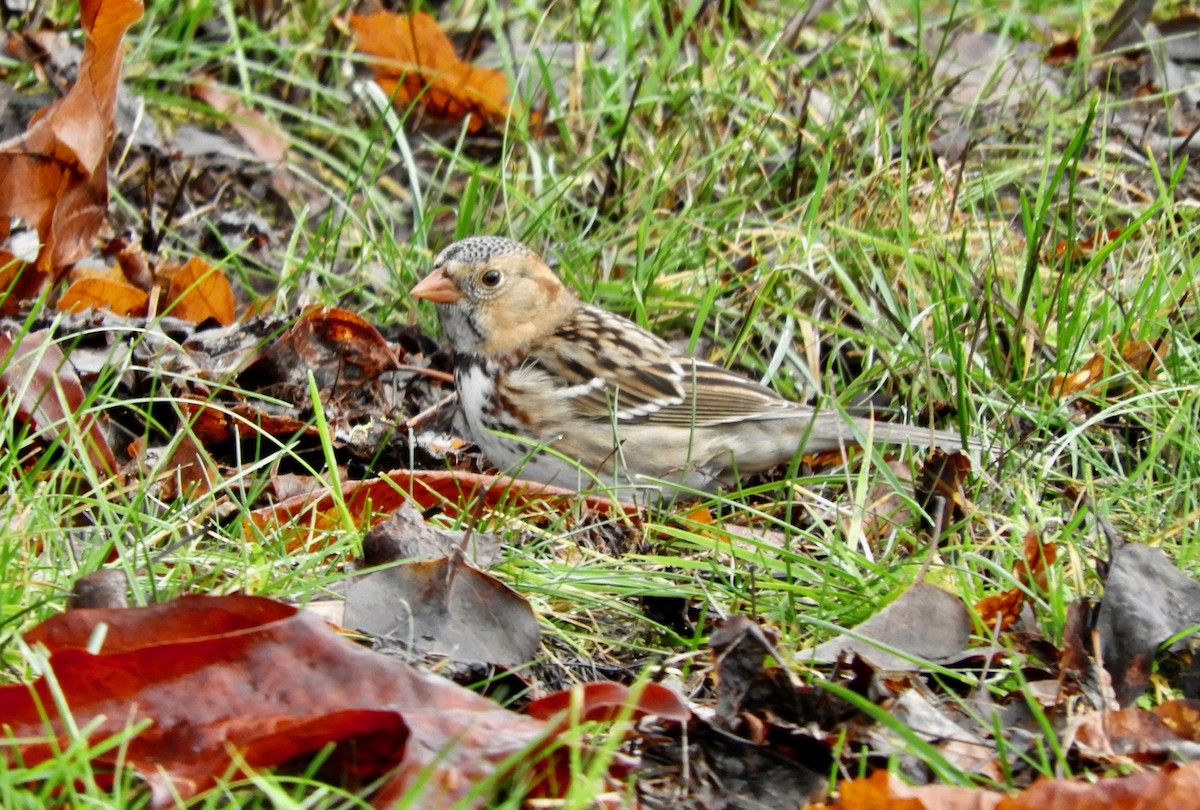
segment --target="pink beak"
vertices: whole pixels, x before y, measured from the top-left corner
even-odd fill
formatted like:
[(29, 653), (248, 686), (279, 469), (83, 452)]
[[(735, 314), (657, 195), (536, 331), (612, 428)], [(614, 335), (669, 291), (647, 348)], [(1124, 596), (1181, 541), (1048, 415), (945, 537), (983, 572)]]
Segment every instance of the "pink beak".
[(427, 300), (439, 304), (446, 304), (456, 302), (465, 296), (455, 282), (445, 273), (444, 269), (437, 269), (411, 289), (410, 294), (415, 298)]

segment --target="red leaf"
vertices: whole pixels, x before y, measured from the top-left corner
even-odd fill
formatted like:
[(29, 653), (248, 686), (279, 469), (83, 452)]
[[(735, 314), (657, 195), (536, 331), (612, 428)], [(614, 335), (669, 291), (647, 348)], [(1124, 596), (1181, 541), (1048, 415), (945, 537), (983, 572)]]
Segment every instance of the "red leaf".
[[(538, 747), (550, 731), (543, 722), (515, 713), (437, 676), (422, 673), (396, 659), (370, 652), (337, 635), (315, 616), (260, 597), (185, 597), (168, 604), (125, 610), (77, 610), (49, 620), (27, 635), (27, 641), (44, 643), (52, 653), (49, 662), (77, 728), (88, 728), (94, 742), (148, 719), (153, 722), (130, 740), (124, 750), (99, 754), (96, 763), (111, 766), (119, 760), (136, 769), (152, 787), (152, 807), (175, 806), (175, 795), (186, 799), (211, 786), (235, 762), (234, 752), (256, 767), (266, 767), (317, 751), (327, 743), (354, 739), (359, 750), (365, 737), (371, 756), (353, 766), (369, 780), (390, 773), (375, 800), (380, 803), (419, 790), (418, 807), (450, 807), (517, 753)], [(45, 711), (54, 742), (23, 742), (18, 754), (27, 765), (47, 760), (69, 739), (47, 681), (0, 689), (0, 716), (11, 739), (46, 739)], [(108, 631), (99, 655), (88, 654), (84, 647), (102, 621)]]
[(528, 705), (526, 712), (529, 716), (545, 720), (559, 717), (560, 725), (567, 723), (573, 705), (577, 705), (579, 718), (586, 721), (612, 721), (625, 714), (635, 718), (651, 715), (686, 723), (691, 717), (691, 711), (681, 698), (668, 688), (656, 683), (648, 683), (639, 691), (611, 681), (582, 684), (538, 699)]

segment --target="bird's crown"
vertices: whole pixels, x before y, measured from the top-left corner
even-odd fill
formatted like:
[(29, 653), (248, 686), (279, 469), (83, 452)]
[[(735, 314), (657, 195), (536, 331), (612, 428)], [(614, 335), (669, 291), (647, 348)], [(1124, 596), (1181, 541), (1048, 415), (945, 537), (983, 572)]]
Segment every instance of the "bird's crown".
[(466, 238), (450, 245), (441, 251), (435, 259), (433, 264), (434, 268), (442, 266), (449, 262), (456, 262), (470, 265), (483, 263), (496, 258), (504, 256), (535, 255), (531, 249), (516, 240), (497, 236), (479, 236)]

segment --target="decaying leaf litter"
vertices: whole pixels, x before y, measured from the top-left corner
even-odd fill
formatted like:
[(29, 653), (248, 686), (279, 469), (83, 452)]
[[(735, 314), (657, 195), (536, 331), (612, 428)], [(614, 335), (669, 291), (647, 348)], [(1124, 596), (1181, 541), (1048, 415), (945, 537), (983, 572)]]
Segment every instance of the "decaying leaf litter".
[[(334, 201), (267, 110), (225, 90), (223, 70), (197, 72), (181, 87), (227, 127), (172, 123), (167, 136), (119, 77), (125, 33), (142, 11), (128, 0), (82, 3), (83, 48), (73, 77), (50, 75), (72, 60), (66, 28), (5, 32), (5, 78), (31, 75), (65, 91), (2, 144), (3, 391), (9, 464), (37, 482), (78, 465), (75, 558), (100, 535), (94, 498), (200, 506), (172, 513), (187, 530), (177, 542), (114, 541), (77, 585), (73, 611), (62, 593), (42, 597), (5, 626), (11, 681), (0, 693), (9, 769), (51, 761), (84, 729), (97, 790), (115, 790), (126, 767), (145, 780), (141, 801), (160, 807), (337, 745), (315, 774), (386, 807), (407, 798), (482, 806), (503, 793), (568, 800), (584, 778), (572, 758), (593, 760), (587, 802), (610, 806), (750, 807), (1187, 806), (1196, 799), (1196, 687), (1189, 638), (1197, 620), (1196, 583), (1165, 550), (1119, 532), (1095, 500), (1103, 481), (1045, 491), (1083, 544), (1048, 522), (998, 525), (979, 505), (1015, 463), (1078, 472), (1074, 441), (1098, 436), (1101, 453), (1135, 467), (1156, 441), (1136, 420), (1136, 404), (1158, 390), (1194, 417), (1171, 336), (1161, 327), (1106, 334), (1060, 363), (1051, 334), (1024, 313), (1069, 284), (1042, 289), (1038, 268), (1096, 266), (1126, 250), (1165, 202), (1192, 197), (1194, 22), (1156, 18), (1153, 3), (1123, 3), (1089, 53), (1060, 33), (1053, 48), (948, 26), (890, 44), (936, 54), (927, 80), (940, 89), (925, 144), (948, 194), (918, 193), (913, 223), (955, 222), (956, 211), (983, 212), (1014, 240), (1014, 274), (981, 273), (976, 291), (1001, 311), (982, 311), (974, 330), (1001, 334), (1006, 371), (1046, 360), (1048, 393), (1071, 417), (1057, 436), (1031, 435), (1019, 402), (975, 405), (999, 446), (996, 459), (931, 456), (921, 468), (852, 457), (849, 478), (787, 487), (797, 469), (771, 476), (741, 501), (680, 505), (666, 514), (492, 475), (458, 436), (446, 352), (419, 326), (314, 299), (281, 263), (280, 242), (327, 227)], [(511, 52), (542, 69), (512, 94), (501, 46), (465, 29), (447, 38), (435, 14), (394, 15), (366, 9), (331, 23), (327, 41), (361, 49), (358, 118), (397, 116), (404, 162), (433, 174), (449, 143), (485, 168), (513, 158), (512, 142), (551, 149), (582, 117), (568, 92), (581, 59), (607, 71), (615, 60), (603, 47), (514, 41)], [(238, 530), (248, 545), (269, 537), (279, 554), (329, 558), (331, 600), (296, 594), (311, 610), (230, 591), (260, 589), (233, 574), (156, 596), (144, 583), (194, 564), (180, 550), (196, 542), (228, 543)], [(1092, 109), (1079, 132), (1056, 134), (1065, 158), (1031, 203), (1021, 181), (975, 182), (1000, 151), (1054, 137), (1010, 113), (1015, 106), (1058, 104), (1083, 87)], [(808, 76), (803, 94), (788, 97), (795, 150), (763, 161), (780, 199), (822, 189), (806, 150), (835, 129), (862, 129), (854, 111)], [(508, 547), (537, 540), (563, 566), (627, 560), (636, 584), (558, 614), (547, 576), (513, 563)], [(848, 376), (864, 373), (872, 358), (813, 326), (831, 317), (856, 334), (855, 290), (813, 284), (819, 318), (789, 327), (802, 345)], [(880, 557), (914, 561), (882, 611), (854, 616), (854, 581), (839, 579), (839, 543), (872, 564)], [(602, 155), (587, 205), (619, 223), (636, 161), (622, 150), (641, 84), (626, 92), (626, 121)], [(662, 21), (681, 51), (760, 31), (734, 8)], [(843, 595), (843, 622), (806, 617), (804, 589), (787, 612), (759, 603), (796, 584), (788, 571), (797, 553), (814, 559), (823, 578), (799, 586)], [(383, 172), (374, 182), (399, 196), (415, 243), (435, 246), (451, 240), (457, 223)], [(1127, 195), (1139, 217), (1078, 227), (1063, 201), (1095, 192)], [(10, 489), (8, 571), (36, 583), (22, 567), (53, 550), (48, 539), (26, 535)], [(963, 567), (960, 537), (975, 535), (1021, 550), (1010, 567)], [(799, 14), (776, 32), (809, 65), (820, 63), (819, 23)], [(1191, 286), (1162, 305), (1168, 324), (1196, 334)], [(886, 212), (861, 208), (831, 227), (842, 235), (891, 224)], [(953, 571), (988, 572), (995, 584), (976, 602), (956, 592)], [(600, 644), (567, 646), (555, 623), (585, 625)], [(741, 273), (772, 265), (752, 240), (739, 246)], [(1060, 627), (1043, 621), (1056, 592), (1070, 594)], [(721, 577), (749, 580), (733, 599), (714, 595)], [(618, 246), (599, 262), (611, 273), (634, 260)], [(1082, 566), (1096, 575), (1086, 587), (1055, 591)], [(453, 198), (479, 202), (467, 177), (451, 178)], [(332, 550), (345, 532), (362, 537), (355, 554)], [(319, 609), (347, 628), (348, 641), (313, 617)], [(803, 473), (843, 459), (803, 459)], [(331, 259), (338, 268), (354, 265), (353, 248)], [(869, 404), (895, 406), (881, 387)], [(41, 791), (79, 790), (42, 779)], [(586, 236), (597, 219), (573, 222)]]

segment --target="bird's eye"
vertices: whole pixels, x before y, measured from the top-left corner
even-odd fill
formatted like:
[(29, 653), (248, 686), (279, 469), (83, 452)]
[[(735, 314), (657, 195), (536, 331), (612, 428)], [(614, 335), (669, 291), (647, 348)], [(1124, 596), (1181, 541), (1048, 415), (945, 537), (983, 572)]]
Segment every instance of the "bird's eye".
[(493, 288), (499, 285), (502, 279), (502, 275), (500, 271), (495, 269), (490, 269), (483, 273), (480, 278), (483, 285), (490, 288)]

